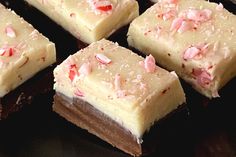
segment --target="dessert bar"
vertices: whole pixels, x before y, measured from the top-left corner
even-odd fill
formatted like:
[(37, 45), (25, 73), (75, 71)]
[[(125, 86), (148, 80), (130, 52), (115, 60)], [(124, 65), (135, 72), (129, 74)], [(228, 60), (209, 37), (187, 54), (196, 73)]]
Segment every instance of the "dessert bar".
[[(41, 34), (29, 24), (17, 15), (12, 11), (7, 9), (2, 5), (0, 3), (0, 19), (1, 17), (0, 26), (1, 35), (0, 42), (0, 102), (1, 108), (5, 108), (9, 103), (14, 104), (19, 102), (24, 94), (24, 90), (18, 91), (18, 94), (10, 94), (16, 97), (11, 97), (7, 94), (12, 93), (22, 84), (35, 75), (40, 71), (46, 68), (55, 62), (56, 58), (55, 45), (51, 42), (45, 37)], [(0, 119), (1, 117), (1, 111), (0, 113)]]
[(221, 3), (218, 4), (202, 0), (161, 0), (159, 1), (131, 23), (128, 33), (128, 41), (129, 45), (147, 54), (152, 54), (156, 59), (158, 64), (169, 70), (174, 70), (178, 75), (189, 83), (198, 91), (202, 94), (210, 98), (219, 96), (218, 91), (230, 80), (236, 75), (236, 69), (235, 65), (236, 59), (236, 16), (226, 10)]
[(158, 121), (162, 119), (185, 102), (185, 96), (177, 75), (173, 72), (169, 72), (155, 65), (155, 59), (150, 55), (145, 58), (141, 57), (129, 50), (120, 46), (116, 43), (103, 39), (93, 43), (86, 48), (81, 50), (68, 58), (55, 68), (54, 73), (55, 81), (54, 88), (56, 92), (54, 99), (53, 109), (62, 116), (76, 125), (85, 129), (120, 149), (135, 156), (139, 156), (143, 154), (142, 147), (143, 138), (144, 133), (148, 133), (150, 128)]

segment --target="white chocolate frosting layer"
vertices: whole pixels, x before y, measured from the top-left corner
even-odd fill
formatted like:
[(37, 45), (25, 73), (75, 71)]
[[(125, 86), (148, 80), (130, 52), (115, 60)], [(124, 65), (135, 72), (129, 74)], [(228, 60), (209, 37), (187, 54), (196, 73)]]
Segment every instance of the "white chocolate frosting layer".
[(55, 80), (54, 89), (58, 92), (63, 94), (70, 98), (77, 98), (82, 99), (88, 102), (96, 108), (132, 132), (137, 138), (141, 138), (144, 132), (148, 130), (152, 124), (162, 118), (185, 102), (185, 96), (177, 75), (173, 72), (171, 73), (155, 65), (155, 61), (153, 57), (149, 56), (145, 59), (129, 50), (120, 46), (117, 44), (104, 39), (93, 43), (89, 46), (70, 56), (62, 63), (55, 68), (54, 73)]
[(130, 26), (128, 34), (128, 39), (129, 45), (138, 49), (143, 52), (152, 54), (160, 65), (170, 70), (175, 70), (178, 75), (188, 82), (193, 85), (194, 88), (204, 95), (210, 98), (219, 96), (217, 91), (222, 87), (232, 78), (236, 75), (236, 68), (235, 64), (236, 60), (236, 16), (227, 11), (222, 4), (211, 3), (207, 1), (199, 0), (160, 0), (139, 17), (134, 20)]
[(0, 30), (1, 34), (0, 43), (0, 97), (4, 96), (41, 70), (45, 68), (55, 62), (56, 58), (55, 45), (51, 42), (45, 37), (36, 30), (29, 24), (13, 12), (7, 9), (2, 5), (0, 3)]
[(34, 6), (44, 13), (56, 22), (67, 30), (73, 35), (77, 38), (86, 43), (90, 43), (101, 39), (110, 35), (114, 32), (121, 27), (130, 23), (133, 19), (139, 15), (139, 11), (138, 4), (135, 0), (25, 0), (30, 4)]

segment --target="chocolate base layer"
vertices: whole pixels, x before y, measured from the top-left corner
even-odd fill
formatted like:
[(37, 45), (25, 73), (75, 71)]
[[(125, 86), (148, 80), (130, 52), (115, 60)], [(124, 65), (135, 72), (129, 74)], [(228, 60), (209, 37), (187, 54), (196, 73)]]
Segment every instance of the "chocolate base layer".
[(8, 117), (8, 115), (14, 112), (18, 111), (25, 105), (30, 105), (32, 101), (35, 96), (46, 93), (53, 90), (53, 75), (52, 70), (53, 72), (53, 66), (51, 66), (43, 70), (12, 91), (3, 97), (0, 98), (0, 120)]
[[(113, 146), (118, 148), (131, 155), (136, 156), (146, 155), (152, 153), (156, 147), (155, 146), (157, 143), (158, 132), (155, 131), (158, 129), (158, 124), (164, 120), (165, 118), (153, 126), (148, 132), (144, 134), (143, 138), (143, 142), (139, 142), (139, 140), (126, 129), (122, 126), (95, 108), (87, 102), (77, 98), (71, 99), (57, 92), (54, 96), (53, 110), (66, 119), (76, 125), (82, 128), (104, 140), (111, 144)], [(167, 117), (177, 111), (172, 112)], [(180, 110), (181, 107), (176, 110)]]

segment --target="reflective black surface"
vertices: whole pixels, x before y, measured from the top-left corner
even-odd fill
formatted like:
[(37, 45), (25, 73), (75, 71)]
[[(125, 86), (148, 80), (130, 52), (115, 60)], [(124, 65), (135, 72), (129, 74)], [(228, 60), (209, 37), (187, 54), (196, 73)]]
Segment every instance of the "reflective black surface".
[[(183, 86), (187, 95), (187, 105), (185, 109), (171, 117), (159, 126), (157, 144), (157, 149), (150, 157), (158, 156), (163, 157), (181, 156), (182, 157), (227, 157), (236, 156), (236, 103), (234, 99), (236, 95), (236, 79), (234, 79), (224, 87), (220, 92), (221, 97), (213, 100), (209, 100), (196, 92), (188, 85), (182, 81)], [(123, 157), (128, 155), (111, 146), (105, 142), (68, 122), (53, 112), (51, 108), (53, 99), (53, 91), (45, 95), (39, 95), (30, 106), (26, 106), (20, 111), (13, 114), (5, 120), (0, 121), (0, 157), (26, 157), (30, 156), (37, 157), (77, 157), (106, 156)], [(69, 55), (75, 52), (85, 46), (76, 40), (76, 39), (34, 8), (27, 5), (21, 0), (0, 0), (1, 3), (11, 8), (51, 40), (56, 43), (58, 63)], [(110, 39), (114, 41), (118, 41), (122, 46), (127, 46), (126, 39), (126, 33), (127, 29), (123, 29), (118, 33), (114, 34)], [(222, 1), (224, 6), (232, 12), (236, 13), (236, 6), (229, 1)], [(139, 0), (142, 12), (151, 5), (145, 0)]]

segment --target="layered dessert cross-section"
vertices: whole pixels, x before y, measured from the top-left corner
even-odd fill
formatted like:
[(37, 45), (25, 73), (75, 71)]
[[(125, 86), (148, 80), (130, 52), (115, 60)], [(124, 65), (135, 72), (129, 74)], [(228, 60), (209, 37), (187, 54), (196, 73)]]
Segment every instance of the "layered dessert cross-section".
[[(24, 89), (18, 90), (18, 94), (14, 93), (15, 90), (25, 82), (32, 77), (37, 73), (55, 62), (56, 58), (55, 45), (51, 42), (45, 37), (36, 30), (29, 24), (17, 15), (12, 11), (7, 9), (2, 5), (0, 3), (0, 30), (1, 34), (0, 43), (0, 109), (0, 120), (5, 108), (9, 108), (8, 103), (15, 104), (19, 103), (24, 96), (25, 100)], [(14, 95), (14, 97), (8, 95)]]
[(134, 0), (26, 0), (27, 2), (35, 7), (44, 13), (68, 31), (74, 36), (82, 41), (86, 43), (90, 43), (101, 39), (109, 36), (118, 29), (130, 23), (133, 19), (139, 15), (139, 10), (138, 3)]
[(162, 119), (168, 114), (176, 109), (185, 102), (185, 96), (177, 75), (173, 72), (169, 72), (155, 65), (155, 60), (151, 55), (144, 58), (121, 46), (108, 40), (103, 39), (93, 43), (86, 48), (81, 50), (68, 58), (55, 68), (54, 73), (55, 81), (54, 88), (56, 92), (54, 99), (53, 109), (62, 116), (76, 125), (85, 129), (120, 149), (135, 156), (140, 156), (142, 153), (142, 138), (144, 133), (148, 133), (149, 130), (154, 123)]
[(177, 74), (193, 86), (198, 91), (202, 94), (210, 98), (219, 96), (218, 91), (230, 80), (236, 75), (236, 68), (235, 64), (236, 60), (236, 16), (226, 10), (221, 3), (217, 4), (202, 0), (160, 0), (139, 17), (134, 20), (131, 24), (128, 33), (128, 41), (129, 45), (143, 52), (152, 54), (156, 59), (159, 64), (167, 69), (176, 71)]

